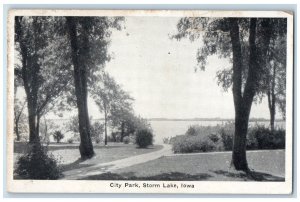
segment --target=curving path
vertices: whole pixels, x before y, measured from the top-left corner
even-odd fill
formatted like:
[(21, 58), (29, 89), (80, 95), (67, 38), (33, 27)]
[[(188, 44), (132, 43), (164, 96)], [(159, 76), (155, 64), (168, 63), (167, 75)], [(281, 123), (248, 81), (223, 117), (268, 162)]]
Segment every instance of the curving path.
[(144, 163), (149, 161), (154, 160), (163, 156), (167, 156), (172, 154), (171, 145), (165, 144), (163, 144), (163, 148), (162, 149), (157, 151), (139, 155), (134, 156), (118, 160), (110, 162), (98, 164), (90, 166), (84, 166), (89, 164), (89, 160), (83, 161), (85, 162), (79, 163), (84, 167), (78, 169), (70, 170), (63, 172), (64, 176), (63, 180), (73, 180), (82, 178), (93, 175), (97, 175), (108, 172), (111, 172), (118, 169), (127, 167), (138, 164)]

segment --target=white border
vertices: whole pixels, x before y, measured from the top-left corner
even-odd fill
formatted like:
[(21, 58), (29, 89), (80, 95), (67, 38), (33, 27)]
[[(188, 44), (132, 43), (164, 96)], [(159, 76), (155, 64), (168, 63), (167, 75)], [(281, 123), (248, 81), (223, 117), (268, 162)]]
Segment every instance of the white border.
[[(162, 10), (54, 10), (44, 9), (32, 10), (16, 9), (9, 11), (8, 24), (8, 58), (7, 81), (7, 147), (7, 189), (9, 192), (26, 193), (189, 193), (193, 194), (206, 193), (246, 194), (290, 194), (292, 190), (292, 144), (292, 111), (293, 91), (292, 87), (293, 77), (293, 16), (290, 12), (272, 11), (207, 11), (191, 10), (187, 11), (177, 10), (178, 11)], [(55, 181), (47, 180), (13, 180), (13, 123), (13, 85), (14, 43), (14, 22), (13, 20), (15, 15), (47, 16), (45, 15), (64, 16), (154, 16), (169, 17), (173, 16), (180, 17), (186, 16), (217, 17), (285, 17), (288, 19), (287, 58), (287, 79), (286, 99), (287, 103), (286, 110), (286, 154), (285, 182), (249, 182), (217, 181), (189, 181), (185, 183), (191, 183), (195, 185), (195, 189), (184, 189), (179, 187), (178, 189), (146, 188), (124, 188), (119, 189), (110, 187), (111, 181), (64, 180), (59, 180)], [(132, 183), (136, 182), (142, 186), (143, 181), (126, 181)], [(163, 181), (153, 181), (153, 183), (158, 183), (163, 184)], [(185, 182), (180, 181), (173, 183), (180, 184)], [(125, 183), (125, 181), (116, 181), (118, 183)]]

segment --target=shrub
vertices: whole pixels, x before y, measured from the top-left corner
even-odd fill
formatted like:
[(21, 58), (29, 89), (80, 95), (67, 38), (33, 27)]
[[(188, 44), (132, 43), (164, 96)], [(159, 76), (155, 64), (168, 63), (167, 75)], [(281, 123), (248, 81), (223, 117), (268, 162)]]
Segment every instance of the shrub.
[(285, 147), (285, 130), (281, 129), (276, 130), (272, 131), (270, 129), (263, 126), (258, 126), (253, 132), (257, 141), (257, 149), (284, 149)]
[(95, 141), (98, 145), (101, 141), (101, 140), (98, 136), (95, 140)]
[(130, 142), (130, 137), (129, 136), (125, 136), (123, 139), (123, 143), (125, 144), (129, 144)]
[[(220, 151), (232, 151), (233, 144), (234, 130), (234, 123), (227, 123), (223, 125), (211, 126), (190, 126), (186, 135), (183, 135), (172, 137), (169, 141), (172, 146), (174, 153), (186, 153), (197, 152)], [(285, 149), (285, 129), (279, 129), (272, 131), (268, 128), (264, 126), (250, 126), (248, 130), (246, 144), (246, 150), (263, 149)]]
[(55, 131), (53, 135), (54, 141), (55, 139), (58, 144), (61, 140), (62, 138), (63, 140), (64, 136), (61, 132), (62, 131)]
[(209, 135), (209, 139), (215, 143), (216, 143), (220, 140), (220, 136), (217, 134), (213, 133)]
[(219, 129), (219, 133), (221, 137), (221, 141), (223, 142), (224, 150), (227, 151), (231, 151), (233, 146), (234, 129), (234, 124), (232, 123), (227, 123)]
[(186, 135), (194, 136), (198, 134), (196, 134), (196, 130), (195, 127), (197, 126), (189, 126), (188, 131), (187, 129)]
[(74, 139), (72, 138), (70, 138), (66, 141), (71, 144), (74, 142)]
[(221, 142), (220, 141), (216, 142), (214, 142), (207, 136), (189, 136), (183, 135), (181, 136), (177, 136), (171, 140), (172, 144), (172, 149), (174, 153), (183, 153), (202, 152), (217, 151), (222, 150), (223, 147)]
[(247, 150), (253, 150), (258, 149), (258, 142), (256, 136), (256, 132), (255, 132), (257, 128), (255, 127), (250, 127), (248, 130), (247, 136), (246, 147)]
[(58, 179), (61, 175), (61, 171), (57, 164), (57, 162), (54, 158), (53, 156), (48, 156), (47, 153), (47, 149), (38, 143), (33, 145), (29, 148), (27, 153), (22, 156), (18, 159), (15, 171), (21, 178), (26, 179), (47, 179), (51, 180)]
[(97, 122), (96, 122), (92, 124), (91, 123), (90, 132), (92, 140), (95, 140), (97, 143), (97, 139), (100, 139), (100, 141), (104, 132), (104, 124)]
[(148, 146), (153, 144), (153, 136), (152, 132), (146, 129), (140, 129), (142, 130), (138, 130), (136, 134), (136, 143), (140, 148), (144, 148), (148, 147)]

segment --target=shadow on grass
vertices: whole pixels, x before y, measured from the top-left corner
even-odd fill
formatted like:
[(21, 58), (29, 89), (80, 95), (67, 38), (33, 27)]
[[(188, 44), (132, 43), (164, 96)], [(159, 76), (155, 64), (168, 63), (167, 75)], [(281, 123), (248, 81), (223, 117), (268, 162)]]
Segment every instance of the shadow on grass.
[(254, 181), (285, 181), (285, 178), (276, 176), (266, 173), (254, 171), (243, 172), (235, 173), (222, 170), (218, 170), (214, 171), (209, 171), (219, 175), (223, 175), (227, 177), (243, 179), (249, 181), (247, 180)]
[(157, 149), (157, 148), (153, 146), (147, 147), (143, 148), (145, 147), (138, 147), (138, 146), (134, 148), (139, 149)]
[(205, 173), (201, 173), (193, 175), (178, 172), (164, 173), (157, 175), (145, 177), (136, 177), (133, 172), (131, 172), (119, 174), (109, 172), (107, 173), (102, 173), (104, 174), (90, 176), (83, 178), (80, 179), (83, 180), (145, 180), (164, 181), (197, 181), (206, 180), (211, 177), (213, 177), (210, 175)]
[[(48, 145), (43, 145), (48, 148), (48, 151), (62, 150), (65, 149), (79, 149), (79, 144), (75, 143), (51, 143)], [(28, 142), (14, 142), (14, 153), (25, 153), (28, 149)], [(103, 148), (107, 149), (124, 147), (128, 147), (129, 144), (119, 144), (117, 145), (114, 143), (111, 145), (108, 144), (107, 146), (100, 144), (95, 144), (93, 145), (94, 149), (98, 149)]]
[(92, 166), (93, 165), (85, 164), (79, 164), (84, 161), (86, 160), (83, 160), (80, 158), (75, 161), (69, 164), (61, 165), (60, 167), (62, 172), (63, 172), (67, 171), (81, 168), (88, 167)]

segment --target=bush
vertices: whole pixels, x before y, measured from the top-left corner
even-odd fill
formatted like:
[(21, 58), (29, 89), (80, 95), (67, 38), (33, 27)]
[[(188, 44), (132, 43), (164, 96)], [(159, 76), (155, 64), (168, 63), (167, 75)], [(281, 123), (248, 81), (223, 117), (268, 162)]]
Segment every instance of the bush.
[(257, 141), (257, 149), (284, 149), (285, 147), (285, 130), (281, 129), (279, 129), (272, 131), (269, 129), (263, 126), (259, 126), (251, 133), (254, 133), (254, 135)]
[(220, 130), (221, 139), (223, 143), (224, 149), (226, 151), (231, 151), (233, 147), (233, 139), (234, 133), (230, 133), (227, 131), (223, 129)]
[(47, 153), (47, 149), (38, 143), (31, 146), (32, 147), (28, 149), (28, 153), (22, 156), (18, 159), (17, 164), (15, 171), (15, 173), (19, 175), (21, 178), (26, 179), (30, 179), (51, 180), (58, 179), (61, 175), (61, 171), (57, 164), (57, 163), (53, 156), (48, 156)]
[(100, 141), (102, 138), (102, 136), (104, 132), (104, 124), (97, 122), (96, 122), (92, 124), (91, 123), (90, 132), (92, 140), (95, 140), (96, 143), (98, 138)]
[(123, 143), (125, 144), (129, 144), (130, 142), (130, 137), (129, 136), (125, 136), (123, 139)]
[(62, 138), (63, 140), (64, 136), (61, 132), (62, 131), (55, 131), (53, 135), (54, 141), (55, 139), (58, 144), (61, 140)]
[(153, 144), (153, 136), (152, 132), (146, 129), (140, 129), (142, 130), (138, 130), (136, 134), (136, 143), (140, 148), (144, 148), (148, 147), (148, 146)]
[(217, 134), (213, 133), (209, 135), (209, 139), (215, 143), (216, 143), (220, 140), (220, 136)]
[(72, 138), (70, 138), (66, 141), (71, 144), (74, 142), (74, 139)]
[(256, 132), (254, 132), (258, 129), (255, 127), (250, 127), (248, 130), (247, 136), (246, 149), (249, 150), (253, 150), (258, 149), (258, 142), (256, 136)]
[(185, 153), (200, 152), (204, 152), (217, 151), (222, 150), (223, 147), (220, 141), (216, 142), (214, 142), (208, 137), (210, 136), (189, 136), (184, 135), (180, 136), (177, 136), (171, 140), (172, 144), (172, 149), (174, 153)]
[[(185, 135), (178, 136), (172, 137), (169, 141), (172, 146), (174, 153), (186, 153), (197, 152), (220, 151), (232, 151), (233, 146), (234, 128), (234, 123), (227, 123), (223, 125), (211, 126), (190, 126), (188, 130)], [(268, 128), (264, 126), (250, 126), (247, 133), (246, 148), (247, 150), (262, 149), (285, 149), (285, 129), (279, 129), (272, 131)]]
[(186, 135), (194, 136), (198, 134), (196, 134), (197, 132), (195, 127), (197, 126), (189, 126), (188, 131), (187, 129)]
[(95, 141), (98, 145), (101, 141), (101, 138), (97, 137), (95, 140)]

